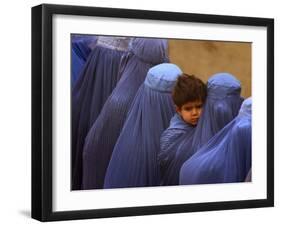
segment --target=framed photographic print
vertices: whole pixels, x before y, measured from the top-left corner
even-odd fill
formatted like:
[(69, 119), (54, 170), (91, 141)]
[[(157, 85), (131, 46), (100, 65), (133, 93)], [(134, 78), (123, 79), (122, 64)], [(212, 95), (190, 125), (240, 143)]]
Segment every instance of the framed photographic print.
[(260, 18), (122, 9), (42, 4), (32, 8), (32, 217), (41, 221), (47, 221), (143, 215), (245, 208), (269, 207), (274, 205), (274, 19)]

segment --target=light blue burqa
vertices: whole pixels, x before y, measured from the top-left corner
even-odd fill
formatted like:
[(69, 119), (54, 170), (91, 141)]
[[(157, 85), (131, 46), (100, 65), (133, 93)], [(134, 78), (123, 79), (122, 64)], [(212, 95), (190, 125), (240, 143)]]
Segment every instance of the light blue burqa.
[(171, 95), (173, 87), (178, 77), (182, 72), (175, 64), (164, 63), (151, 68), (148, 72), (144, 84), (140, 87), (132, 105), (121, 133), (114, 149), (106, 174), (104, 188), (137, 187), (152, 186), (156, 186), (160, 184), (160, 171), (157, 159), (160, 149), (160, 137), (162, 133), (169, 125), (170, 120), (174, 113), (174, 107)]
[(251, 111), (252, 101), (250, 97), (243, 102), (238, 116), (234, 119), (218, 133), (193, 156), (183, 164), (180, 173), (180, 184), (202, 184), (221, 183), (244, 182), (247, 175), (251, 167), (251, 129), (252, 131), (251, 122)]

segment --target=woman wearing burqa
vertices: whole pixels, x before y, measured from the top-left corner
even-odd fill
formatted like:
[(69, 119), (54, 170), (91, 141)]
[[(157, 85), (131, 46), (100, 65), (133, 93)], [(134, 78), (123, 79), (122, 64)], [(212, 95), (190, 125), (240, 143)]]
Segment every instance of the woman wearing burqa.
[(83, 189), (88, 189), (103, 188), (106, 170), (115, 144), (118, 138), (133, 100), (140, 86), (143, 82), (149, 69), (153, 66), (168, 61), (168, 57), (167, 53), (168, 45), (167, 41), (162, 39), (136, 38), (131, 42), (129, 54), (123, 59), (123, 66), (121, 69), (121, 78), (113, 92), (106, 102), (101, 113), (89, 132), (85, 141), (83, 153)]
[(119, 69), (121, 58), (126, 52), (130, 40), (127, 38), (106, 37), (100, 36), (95, 47), (90, 54), (81, 74), (72, 91), (72, 168), (72, 189), (81, 189), (82, 177), (82, 153), (86, 135), (98, 116), (105, 102), (115, 87), (120, 78)]
[(250, 97), (243, 102), (238, 116), (218, 133), (205, 145), (195, 154), (183, 164), (180, 173), (180, 184), (202, 184), (221, 183), (244, 182), (247, 175), (251, 167), (251, 111), (252, 101)]
[(164, 63), (153, 67), (149, 70), (143, 85), (139, 89), (128, 115), (125, 123), (114, 149), (106, 174), (104, 188), (138, 187), (151, 186), (156, 186), (160, 184), (160, 170), (157, 161), (157, 156), (160, 150), (160, 137), (162, 133), (169, 125), (170, 120), (175, 113), (173, 101), (171, 95), (173, 87), (177, 79), (182, 73), (178, 66), (168, 63)]
[(179, 185), (179, 174), (182, 164), (186, 161), (201, 147), (235, 117), (238, 113), (243, 99), (240, 95), (241, 91), (241, 84), (234, 76), (228, 73), (217, 73), (208, 79), (207, 86), (207, 97), (198, 123), (195, 130), (188, 134), (183, 141), (179, 142), (176, 153), (163, 178), (162, 184), (167, 185)]

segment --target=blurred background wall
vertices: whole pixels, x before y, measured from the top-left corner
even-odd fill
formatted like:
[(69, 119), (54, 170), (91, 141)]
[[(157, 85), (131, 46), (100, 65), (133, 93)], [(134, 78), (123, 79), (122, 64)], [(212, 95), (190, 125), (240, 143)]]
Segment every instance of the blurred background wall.
[(236, 76), (241, 81), (242, 89), (242, 96), (246, 98), (251, 96), (251, 43), (233, 42), (211, 41), (187, 40), (181, 40), (169, 39), (169, 54), (171, 63), (175, 63), (186, 73), (195, 75), (206, 82), (211, 75), (220, 72), (228, 72)]

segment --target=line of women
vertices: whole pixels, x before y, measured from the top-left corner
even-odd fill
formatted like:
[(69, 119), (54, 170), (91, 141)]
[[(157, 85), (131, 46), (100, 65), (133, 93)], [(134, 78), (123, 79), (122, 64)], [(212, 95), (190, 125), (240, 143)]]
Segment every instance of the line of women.
[(172, 90), (177, 78), (183, 73), (178, 66), (169, 62), (168, 55), (168, 41), (163, 39), (139, 38), (129, 39), (110, 37), (99, 41), (99, 36), (97, 43), (91, 52), (72, 90), (72, 190), (93, 189), (187, 184), (210, 183), (239, 182), (244, 181), (251, 167), (251, 99), (247, 99), (241, 107), (243, 99), (240, 95), (241, 91), (241, 84), (234, 76), (227, 73), (219, 73), (210, 77), (207, 83), (207, 99), (204, 105), (202, 115), (196, 127), (185, 129), (173, 145), (166, 144), (165, 148), (160, 148), (160, 142), (161, 134), (170, 126), (180, 126), (172, 123), (175, 112), (171, 96)]

